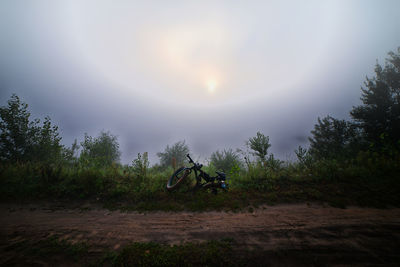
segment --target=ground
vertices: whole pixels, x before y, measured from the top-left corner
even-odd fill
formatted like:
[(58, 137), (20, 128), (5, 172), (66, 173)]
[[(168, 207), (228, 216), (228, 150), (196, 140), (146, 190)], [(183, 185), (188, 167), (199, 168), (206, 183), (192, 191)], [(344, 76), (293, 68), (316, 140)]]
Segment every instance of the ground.
[(400, 262), (400, 208), (384, 209), (350, 207), (343, 209), (316, 204), (299, 204), (268, 206), (247, 209), (241, 212), (155, 212), (145, 213), (112, 211), (89, 205), (75, 208), (43, 203), (26, 205), (0, 204), (0, 265), (48, 265), (45, 259), (32, 262), (19, 262), (23, 257), (24, 250), (18, 249), (18, 245), (25, 241), (31, 244), (35, 241), (45, 240), (54, 237), (58, 240), (65, 240), (72, 244), (86, 243), (90, 253), (96, 254), (106, 250), (111, 251), (118, 251), (132, 242), (155, 242), (165, 244), (182, 244), (188, 242), (201, 242), (211, 240), (231, 240), (233, 248), (239, 254), (252, 260), (248, 265), (268, 263), (273, 266), (302, 265), (357, 265), (398, 266)]

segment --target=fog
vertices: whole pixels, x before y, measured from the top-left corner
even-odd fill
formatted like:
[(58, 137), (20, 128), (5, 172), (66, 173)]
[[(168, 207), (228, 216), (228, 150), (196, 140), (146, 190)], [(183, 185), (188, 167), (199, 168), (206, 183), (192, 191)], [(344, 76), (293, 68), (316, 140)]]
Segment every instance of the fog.
[(281, 159), (293, 159), (293, 150), (300, 145), (307, 146), (307, 139), (318, 117), (329, 115), (339, 118), (348, 118), (350, 109), (360, 103), (360, 89), (367, 75), (372, 76), (376, 60), (383, 64), (387, 52), (395, 50), (400, 44), (399, 1), (168, 1), (31, 1), (5, 0), (0, 2), (0, 105), (5, 105), (11, 94), (15, 93), (28, 103), (33, 117), (50, 116), (55, 124), (59, 126), (63, 144), (70, 145), (76, 137), (81, 142), (85, 133), (95, 136), (103, 129), (117, 135), (122, 153), (121, 162), (128, 163), (139, 153), (148, 152), (152, 163), (157, 163), (156, 153), (163, 150), (166, 145), (185, 139), (195, 158), (205, 159), (218, 149), (231, 148), (243, 148), (244, 142), (258, 131), (270, 136), (271, 152)]

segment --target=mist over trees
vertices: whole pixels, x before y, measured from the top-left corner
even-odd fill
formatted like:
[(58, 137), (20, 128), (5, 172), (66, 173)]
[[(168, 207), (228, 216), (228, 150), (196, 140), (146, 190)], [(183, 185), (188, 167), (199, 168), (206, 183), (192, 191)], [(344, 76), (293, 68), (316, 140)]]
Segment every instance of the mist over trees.
[(354, 108), (350, 113), (356, 124), (363, 132), (363, 136), (370, 145), (380, 147), (386, 145), (400, 147), (400, 47), (397, 55), (393, 52), (388, 53), (389, 57), (386, 60), (384, 68), (377, 63), (375, 69), (375, 77), (366, 79), (365, 86), (367, 88), (362, 88), (362, 94), (361, 99), (363, 104)]
[(22, 102), (18, 96), (13, 94), (8, 101), (8, 105), (0, 108), (0, 160), (3, 162), (34, 162), (63, 164), (78, 162), (78, 157), (81, 162), (90, 165), (95, 165), (98, 167), (103, 167), (119, 161), (120, 157), (119, 145), (116, 137), (109, 132), (101, 132), (97, 139), (85, 134), (84, 140), (81, 144), (82, 150), (79, 156), (77, 154), (80, 147), (76, 140), (69, 148), (62, 145), (58, 127), (52, 124), (50, 117), (45, 117), (44, 121), (41, 123), (40, 119), (31, 119), (31, 115), (28, 109), (28, 104)]
[(268, 153), (268, 149), (272, 146), (269, 142), (269, 136), (265, 136), (265, 135), (259, 132), (256, 133), (258, 134), (254, 137), (250, 138), (249, 139), (246, 143), (249, 148), (253, 151), (252, 154), (257, 157), (263, 162), (266, 160), (266, 157)]
[(12, 162), (41, 161), (50, 161), (59, 160), (63, 146), (60, 144), (61, 138), (59, 135), (57, 126), (51, 124), (50, 118), (46, 117), (41, 125), (39, 118), (31, 121), (31, 115), (28, 109), (28, 104), (21, 102), (18, 96), (14, 94), (8, 101), (8, 106), (0, 108), (0, 157), (1, 161)]
[(177, 167), (183, 165), (186, 159), (186, 155), (190, 152), (188, 145), (184, 142), (186, 141), (180, 141), (178, 142), (177, 142), (171, 146), (167, 145), (163, 152), (161, 152), (157, 153), (157, 155), (160, 159), (160, 163), (162, 167), (165, 167), (174, 165)]
[(343, 157), (353, 155), (359, 147), (357, 146), (362, 138), (355, 124), (344, 120), (339, 120), (329, 116), (322, 119), (318, 118), (318, 122), (312, 131), (311, 130), (312, 137), (309, 138), (310, 144), (309, 152), (317, 158), (324, 158)]
[(239, 155), (230, 148), (231, 149), (225, 149), (221, 151), (217, 150), (217, 151), (212, 153), (210, 159), (210, 163), (217, 169), (227, 172), (229, 171), (236, 166), (240, 167), (242, 166), (242, 162)]
[[(400, 150), (400, 47), (396, 53), (390, 51), (383, 67), (377, 63), (375, 67), (375, 76), (371, 78), (367, 77), (363, 88), (361, 88), (361, 96), (362, 104), (353, 108), (350, 112), (352, 121), (340, 120), (330, 116), (319, 118), (313, 129), (309, 138), (310, 144), (309, 149), (301, 148), (295, 151), (300, 163), (311, 157), (315, 161), (322, 159), (346, 159), (356, 157), (360, 151), (394, 152)], [(21, 102), (20, 98), (14, 94), (8, 101), (6, 106), (0, 107), (0, 162), (38, 162), (74, 164), (102, 167), (119, 162), (121, 154), (117, 137), (109, 132), (103, 131), (95, 138), (85, 134), (84, 139), (79, 145), (76, 140), (70, 147), (66, 147), (61, 144), (61, 138), (57, 126), (52, 124), (51, 119), (47, 116), (42, 122), (38, 119), (32, 119), (26, 103)], [(275, 159), (273, 154), (267, 154), (270, 147), (269, 137), (258, 131), (255, 136), (248, 139), (246, 143), (249, 153), (265, 164), (278, 166), (282, 163)], [(157, 153), (162, 169), (173, 165), (178, 166), (183, 165), (190, 150), (184, 140), (171, 145), (167, 145), (164, 151)], [(210, 154), (210, 161), (217, 169), (230, 170), (234, 165), (243, 166), (240, 156), (230, 148)]]
[[(48, 116), (44, 120), (32, 119), (27, 104), (22, 102), (17, 95), (12, 95), (6, 106), (0, 107), (0, 198), (10, 199), (27, 198), (89, 198), (108, 201), (130, 201), (139, 209), (159, 209), (163, 207), (168, 210), (193, 209), (206, 209), (212, 202), (219, 210), (228, 206), (235, 210), (240, 205), (248, 206), (252, 197), (256, 204), (283, 201), (326, 201), (340, 207), (349, 204), (380, 206), (400, 204), (400, 184), (398, 180), (400, 172), (400, 106), (400, 63), (399, 54), (390, 53), (384, 68), (377, 63), (374, 78), (368, 78), (362, 91), (362, 104), (350, 110), (352, 120), (341, 120), (330, 116), (319, 118), (311, 132), (309, 148), (299, 147), (294, 151), (298, 160), (294, 162), (277, 160), (270, 151), (271, 144), (268, 136), (260, 132), (245, 141), (245, 150), (224, 149), (215, 151), (209, 158), (209, 164), (202, 167), (211, 177), (216, 170), (226, 171), (230, 191), (215, 202), (207, 197), (171, 197), (165, 190), (166, 182), (176, 168), (187, 164), (186, 156), (190, 151), (184, 140), (168, 146), (161, 152), (157, 153), (161, 163), (150, 166), (147, 153), (140, 154), (129, 164), (119, 164), (121, 154), (117, 137), (110, 132), (102, 131), (95, 138), (86, 134), (81, 142), (76, 141), (69, 147), (62, 145), (58, 127), (53, 124)], [(187, 187), (192, 184), (188, 179)]]
[(398, 150), (400, 147), (400, 47), (397, 54), (393, 52), (389, 52), (384, 67), (377, 63), (375, 67), (375, 76), (371, 78), (366, 77), (365, 88), (361, 88), (362, 93), (361, 98), (363, 104), (352, 108), (350, 112), (353, 121), (339, 120), (329, 116), (322, 119), (318, 118), (318, 122), (311, 132), (309, 153), (316, 159), (323, 158), (332, 158), (355, 157), (361, 150), (368, 151), (385, 152)]
[(121, 152), (119, 150), (119, 144), (116, 136), (112, 135), (110, 132), (106, 132), (102, 131), (98, 137), (94, 138), (85, 134), (83, 143), (81, 141), (82, 151), (80, 155), (81, 160), (100, 166), (108, 166), (114, 163), (118, 163), (120, 159)]

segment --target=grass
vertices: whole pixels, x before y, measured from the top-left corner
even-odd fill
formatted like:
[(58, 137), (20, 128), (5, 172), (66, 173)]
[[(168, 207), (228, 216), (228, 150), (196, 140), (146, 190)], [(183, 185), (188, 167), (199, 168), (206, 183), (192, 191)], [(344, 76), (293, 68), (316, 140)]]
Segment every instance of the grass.
[(286, 163), (271, 167), (253, 163), (245, 169), (236, 170), (228, 175), (230, 188), (228, 192), (220, 192), (216, 195), (206, 191), (193, 192), (189, 191), (190, 183), (185, 184), (175, 192), (166, 192), (165, 184), (172, 172), (172, 168), (162, 170), (151, 168), (139, 172), (131, 167), (115, 165), (100, 169), (95, 167), (43, 165), (30, 163), (18, 164), (9, 164), (0, 166), (0, 200), (4, 201), (67, 200), (84, 201), (88, 200), (103, 204), (106, 208), (115, 209), (146, 211), (162, 210), (167, 211), (178, 211), (187, 210), (192, 211), (225, 210), (237, 211), (248, 207), (264, 204), (307, 202), (322, 202), (337, 207), (352, 205), (379, 207), (400, 206), (400, 156), (392, 158), (376, 154), (360, 153), (358, 158), (350, 160), (320, 160), (308, 166), (297, 163)]
[(232, 246), (233, 240), (227, 239), (215, 241), (216, 240), (200, 243), (186, 243), (172, 246), (165, 244), (160, 244), (151, 242), (147, 243), (133, 243), (124, 247), (119, 251), (113, 251), (104, 249), (99, 252), (91, 252), (90, 247), (84, 243), (77, 243), (73, 244), (66, 240), (59, 240), (56, 236), (36, 242), (28, 241), (23, 241), (7, 246), (2, 253), (4, 257), (1, 263), (9, 266), (51, 265), (55, 266), (61, 264), (84, 266), (236, 266), (235, 255)]
[(25, 265), (28, 266), (38, 264), (45, 262), (51, 265), (56, 265), (60, 262), (74, 264), (76, 263), (85, 264), (89, 261), (89, 254), (88, 250), (89, 246), (85, 243), (77, 243), (73, 244), (66, 240), (61, 240), (57, 237), (53, 236), (53, 237), (37, 241), (24, 240), (7, 246), (2, 250), (3, 260), (9, 258), (4, 263), (3, 261), (4, 266), (21, 266)]
[[(142, 243), (132, 243), (116, 251), (97, 247), (95, 243), (91, 246), (84, 243), (77, 243), (73, 244), (67, 240), (59, 240), (56, 236), (36, 242), (30, 241), (21, 241), (2, 248), (0, 264), (6, 266), (134, 266), (272, 266), (323, 266), (332, 264), (343, 265), (382, 265), (395, 266), (399, 259), (397, 251), (397, 243), (382, 246), (381, 237), (362, 240), (363, 247), (358, 248), (351, 244), (345, 242), (339, 244), (333, 243), (329, 245), (321, 246), (321, 244), (310, 244), (299, 247), (282, 247), (269, 249), (257, 248), (250, 249), (242, 248), (233, 238), (229, 238), (198, 243), (184, 243), (177, 245), (161, 244), (152, 242)], [(374, 250), (373, 255), (368, 250)]]
[(116, 266), (235, 266), (235, 257), (230, 242), (226, 241), (210, 241), (205, 243), (187, 243), (180, 245), (169, 246), (156, 243), (134, 243), (124, 248), (115, 259), (114, 264)]
[(77, 243), (73, 244), (66, 240), (59, 240), (56, 236), (36, 242), (28, 241), (19, 242), (9, 246), (1, 253), (6, 257), (0, 262), (6, 266), (24, 266), (45, 265), (56, 266), (58, 265), (79, 266), (155, 266), (159, 267), (166, 266), (263, 266), (274, 261), (283, 262), (290, 256), (303, 263), (312, 263), (307, 255), (299, 255), (304, 253), (282, 250), (266, 251), (260, 250), (249, 250), (245, 249), (237, 250), (237, 245), (234, 239), (230, 238), (219, 240), (211, 240), (206, 242), (194, 243), (190, 242), (177, 245), (162, 244), (151, 242), (143, 243), (135, 242), (128, 245), (117, 251), (105, 249), (93, 249), (85, 243)]

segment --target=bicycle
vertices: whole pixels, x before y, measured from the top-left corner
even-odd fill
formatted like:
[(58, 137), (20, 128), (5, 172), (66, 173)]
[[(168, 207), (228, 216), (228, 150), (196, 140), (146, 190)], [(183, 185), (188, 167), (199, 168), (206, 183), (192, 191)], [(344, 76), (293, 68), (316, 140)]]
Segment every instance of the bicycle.
[[(200, 189), (200, 188), (205, 189), (211, 189), (213, 193), (217, 193), (218, 188), (225, 190), (227, 190), (228, 186), (226, 182), (226, 175), (222, 172), (216, 171), (217, 176), (212, 177), (201, 169), (203, 166), (202, 164), (196, 163), (192, 160), (189, 154), (187, 154), (188, 159), (190, 163), (194, 165), (191, 167), (187, 167), (183, 166), (175, 171), (170, 178), (167, 183), (166, 188), (168, 191), (172, 191), (178, 188), (182, 183), (193, 171), (195, 175), (196, 180), (196, 184), (193, 189), (194, 191)], [(203, 184), (202, 180), (206, 180)]]

